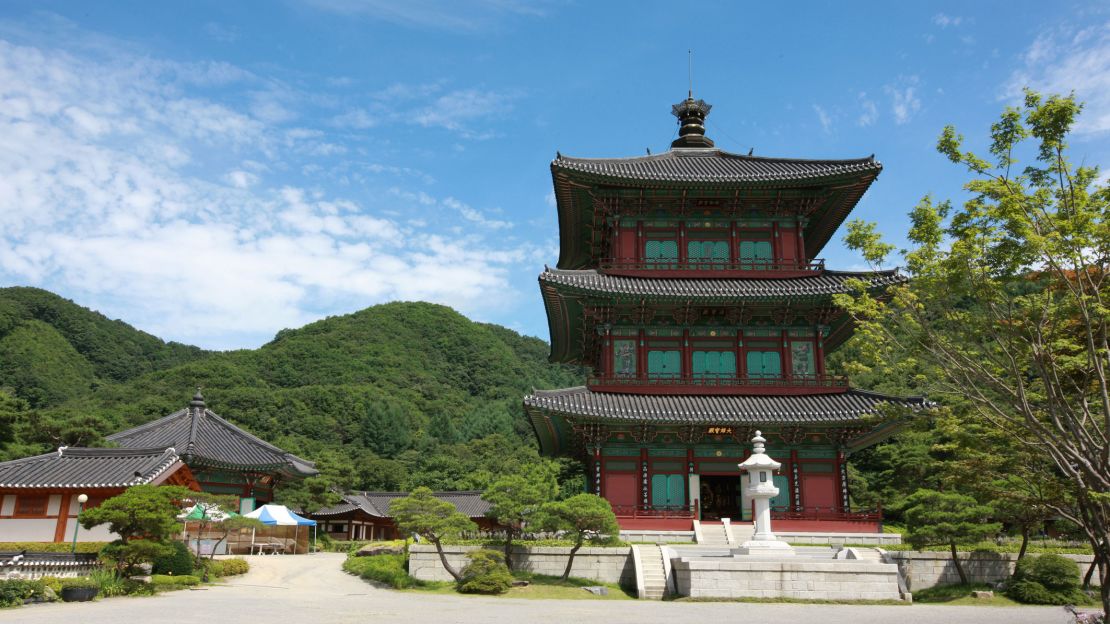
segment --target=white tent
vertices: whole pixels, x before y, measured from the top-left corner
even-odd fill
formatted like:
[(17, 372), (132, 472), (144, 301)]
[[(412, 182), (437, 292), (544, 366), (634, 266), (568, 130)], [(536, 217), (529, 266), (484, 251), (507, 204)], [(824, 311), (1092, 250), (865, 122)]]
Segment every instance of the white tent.
[[(267, 525), (274, 526), (297, 526), (295, 535), (299, 536), (299, 526), (312, 526), (315, 534), (316, 521), (301, 517), (282, 505), (265, 504), (244, 517), (256, 519)], [(294, 554), (296, 554), (297, 537), (294, 537)], [(255, 533), (252, 529), (252, 552), (253, 550)]]

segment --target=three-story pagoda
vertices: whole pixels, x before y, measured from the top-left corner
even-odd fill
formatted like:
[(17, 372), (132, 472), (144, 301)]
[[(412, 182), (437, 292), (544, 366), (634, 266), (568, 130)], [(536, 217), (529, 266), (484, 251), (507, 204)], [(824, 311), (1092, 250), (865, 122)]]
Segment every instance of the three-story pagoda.
[(886, 402), (917, 409), (926, 405), (924, 399), (887, 396), (849, 387), (846, 379), (826, 374), (825, 356), (851, 336), (852, 323), (831, 301), (854, 278), (880, 290), (906, 279), (895, 271), (849, 272), (827, 270), (817, 256), (883, 168), (873, 157), (849, 160), (810, 160), (760, 157), (723, 152), (705, 135), (704, 120), (711, 106), (690, 97), (672, 108), (681, 128), (667, 153), (619, 159), (556, 158), (551, 165), (559, 218), (561, 249), (557, 269), (548, 268), (538, 277), (551, 331), (551, 361), (584, 365), (592, 371), (586, 386), (533, 393), (523, 400), (545, 455), (577, 454), (586, 461), (589, 490), (610, 500), (623, 528), (689, 530), (693, 518), (750, 520), (751, 504), (744, 500), (737, 464), (747, 457), (753, 430), (762, 429), (783, 469), (774, 479), (781, 493), (772, 503), (779, 530), (872, 531), (878, 529), (879, 514), (850, 510), (844, 456), (889, 435), (895, 424), (869, 425), (864, 418)]

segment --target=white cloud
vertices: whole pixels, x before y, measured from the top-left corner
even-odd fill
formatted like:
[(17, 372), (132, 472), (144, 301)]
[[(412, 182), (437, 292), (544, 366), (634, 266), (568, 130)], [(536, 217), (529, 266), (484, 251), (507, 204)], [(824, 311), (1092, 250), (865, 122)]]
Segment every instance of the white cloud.
[[(331, 162), (316, 160), (343, 149), (318, 128), (280, 128), (287, 115), (258, 109), (258, 85), (250, 74), (230, 66), (175, 63), (117, 49), (100, 59), (0, 40), (0, 282), (39, 285), (54, 289), (161, 336), (217, 348), (255, 345), (283, 327), (297, 326), (322, 316), (393, 299), (425, 299), (450, 305), (472, 314), (500, 308), (518, 295), (508, 283), (509, 271), (538, 252), (530, 246), (486, 239), (482, 233), (510, 227), (451, 197), (440, 202), (423, 192), (404, 191), (381, 198), (379, 207), (287, 181), (275, 187), (268, 180), (290, 169), (330, 170)], [(439, 208), (454, 211), (449, 223), (477, 223), (455, 238), (444, 237), (442, 219), (396, 218)], [(209, 99), (192, 87), (219, 82), (235, 92), (237, 105)], [(442, 111), (427, 123), (459, 124), (477, 114), (460, 103), (454, 115)], [(360, 170), (408, 171), (388, 165), (354, 163)], [(288, 100), (262, 98), (286, 108)]]
[(884, 92), (890, 97), (891, 111), (896, 124), (901, 125), (909, 122), (920, 110), (922, 103), (918, 94), (919, 78), (914, 76), (900, 78), (896, 84), (892, 84), (884, 86)]
[(933, 16), (932, 21), (934, 24), (942, 28), (957, 27), (961, 26), (965, 20), (962, 16), (951, 16), (944, 13), (938, 13)]
[(460, 32), (478, 32), (488, 29), (507, 17), (516, 16), (541, 17), (546, 14), (546, 7), (550, 2), (543, 0), (475, 0), (465, 3), (460, 3), (449, 0), (408, 0), (401, 2), (386, 0), (303, 0), (305, 4), (318, 9), (345, 15), (360, 16), (406, 25)]
[(878, 108), (875, 102), (869, 98), (866, 92), (860, 92), (858, 98), (862, 111), (857, 120), (857, 124), (864, 127), (869, 126), (875, 123), (879, 115)]
[(814, 103), (813, 108), (816, 114), (824, 132), (830, 132), (832, 124), (831, 116), (820, 106)]
[(1011, 74), (1003, 88), (1002, 98), (1009, 100), (1018, 99), (1026, 86), (1047, 94), (1067, 94), (1074, 90), (1078, 99), (1086, 105), (1076, 124), (1075, 131), (1079, 134), (1095, 134), (1110, 131), (1110, 22), (1082, 28), (1063, 28), (1041, 34), (1032, 42), (1023, 55), (1021, 66)]

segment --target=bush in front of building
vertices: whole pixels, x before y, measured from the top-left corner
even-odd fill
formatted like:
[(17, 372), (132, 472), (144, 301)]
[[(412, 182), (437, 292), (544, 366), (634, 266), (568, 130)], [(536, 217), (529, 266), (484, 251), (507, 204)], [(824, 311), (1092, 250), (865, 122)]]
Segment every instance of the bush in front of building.
[(1018, 562), (1007, 595), (1016, 601), (1029, 604), (1049, 604), (1053, 605), (1080, 604), (1087, 602), (1088, 598), (1081, 590), (1078, 568), (1075, 562), (1063, 556), (1052, 554), (1047, 554), (1034, 557), (1026, 557)]
[(343, 565), (344, 571), (358, 576), (364, 579), (384, 584), (395, 589), (402, 589), (421, 586), (425, 583), (410, 576), (407, 571), (407, 554), (385, 554), (372, 556), (360, 557), (350, 554)]
[(13, 579), (9, 580), (0, 580), (0, 608), (14, 607), (23, 605), (26, 600), (33, 598), (35, 591), (34, 582), (25, 580)]
[(179, 576), (192, 574), (194, 570), (194, 558), (188, 547), (182, 542), (176, 541), (169, 544), (172, 551), (155, 558), (152, 565), (152, 574), (158, 574), (175, 575)]
[(458, 591), (462, 593), (499, 594), (506, 592), (512, 586), (513, 578), (505, 562), (504, 556), (500, 552), (487, 549), (483, 549), (470, 552), (466, 555), (470, 562), (463, 568), (460, 579), (457, 584)]
[(151, 576), (151, 580), (150, 584), (159, 591), (164, 590), (182, 589), (187, 587), (199, 585), (202, 581), (199, 577), (192, 575), (184, 575), (180, 576), (172, 575), (160, 575), (156, 574)]
[(247, 573), (250, 568), (249, 564), (244, 558), (230, 558), (232, 559), (214, 560), (209, 563), (210, 570), (215, 576), (220, 577), (239, 575)]

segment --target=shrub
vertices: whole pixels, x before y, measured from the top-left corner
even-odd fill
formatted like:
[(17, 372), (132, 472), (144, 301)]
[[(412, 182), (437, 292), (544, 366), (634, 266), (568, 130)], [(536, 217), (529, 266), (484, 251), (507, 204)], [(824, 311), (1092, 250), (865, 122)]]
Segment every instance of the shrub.
[(1008, 596), (1020, 602), (1030, 604), (1045, 604), (1060, 605), (1084, 602), (1085, 596), (1080, 589), (1078, 568), (1075, 562), (1059, 555), (1047, 554), (1034, 557), (1026, 557), (1017, 563), (1012, 583), (1006, 592)]
[(231, 558), (233, 559), (216, 560), (210, 561), (210, 571), (216, 576), (231, 576), (244, 574), (249, 571), (249, 564), (245, 559), (239, 558)]
[(183, 542), (175, 541), (170, 544), (172, 551), (154, 559), (151, 573), (181, 576), (193, 574), (195, 559), (188, 547)]
[(102, 569), (91, 572), (88, 578), (98, 586), (100, 596), (105, 597), (110, 597), (126, 595), (125, 579), (114, 570), (110, 569)]
[(62, 588), (78, 588), (87, 589), (91, 588), (95, 589), (99, 589), (100, 585), (97, 581), (89, 577), (78, 577), (74, 578), (68, 578), (62, 579)]
[(484, 549), (471, 552), (467, 554), (469, 562), (462, 571), (460, 580), (457, 585), (460, 592), (465, 593), (496, 594), (504, 593), (511, 587), (513, 579), (505, 563), (504, 556), (500, 552)]
[(62, 586), (62, 579), (57, 577), (49, 576), (39, 578), (39, 582), (46, 588), (50, 588), (54, 593), (60, 593)]
[(199, 577), (192, 575), (160, 575), (156, 574), (151, 576), (151, 585), (160, 590), (178, 589), (191, 586), (199, 585), (201, 581)]
[(0, 581), (0, 608), (8, 607), (21, 606), (25, 600), (33, 597), (35, 591), (32, 581), (13, 579)]
[(350, 554), (343, 565), (343, 569), (362, 578), (384, 584), (396, 589), (401, 589), (420, 586), (424, 583), (409, 576), (407, 572), (407, 556), (401, 555), (384, 554), (375, 556), (359, 557)]
[[(36, 542), (0, 542), (0, 552), (15, 552), (26, 551), (30, 553), (71, 553), (72, 543)], [(76, 553), (91, 554), (99, 553), (109, 542), (77, 542)]]

